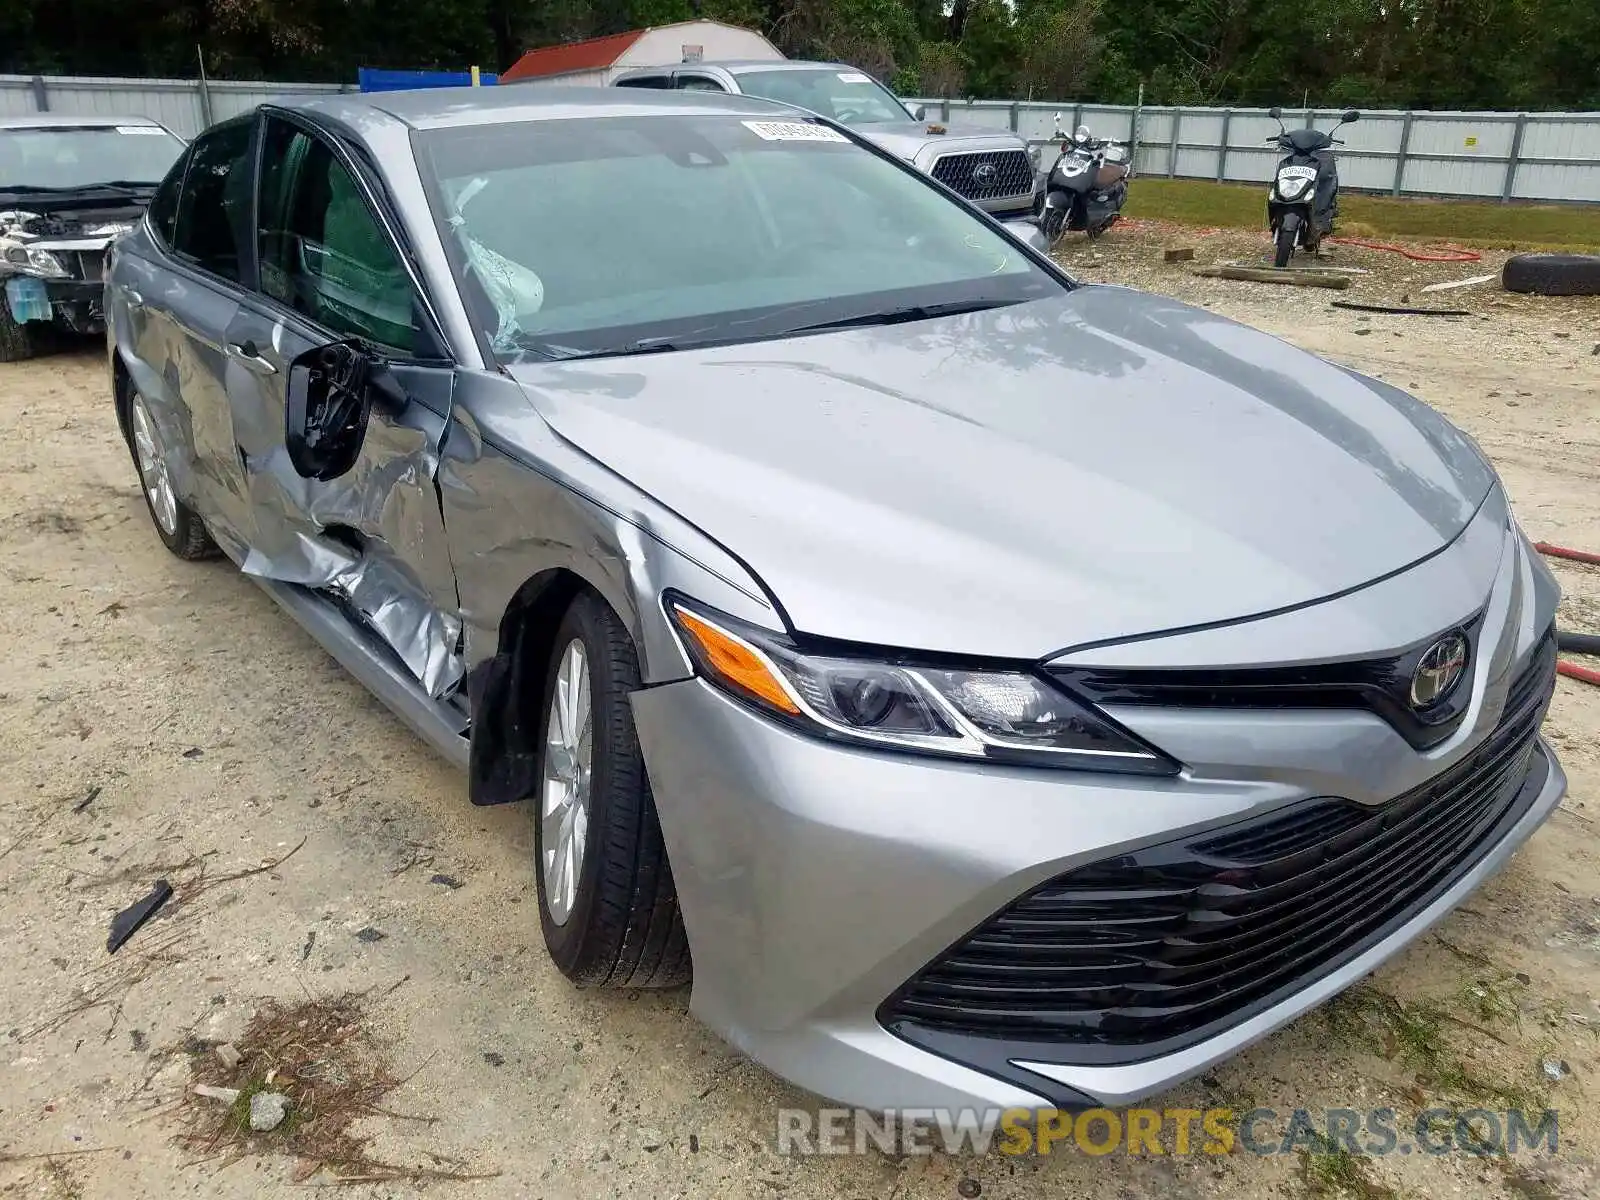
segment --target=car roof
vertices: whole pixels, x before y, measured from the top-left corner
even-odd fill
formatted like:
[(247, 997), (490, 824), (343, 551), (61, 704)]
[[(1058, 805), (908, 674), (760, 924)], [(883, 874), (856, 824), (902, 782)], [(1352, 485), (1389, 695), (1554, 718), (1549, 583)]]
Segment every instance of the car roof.
[(667, 65), (633, 68), (626, 73), (630, 76), (649, 73), (663, 73), (678, 70), (693, 70), (697, 68), (710, 68), (723, 70), (734, 76), (751, 72), (817, 70), (864, 73), (846, 64), (807, 60), (780, 60), (740, 59), (736, 60), (713, 60), (675, 63)]
[(149, 126), (160, 127), (159, 122), (145, 116), (125, 115), (116, 116), (51, 113), (0, 115), (0, 129), (71, 128), (110, 128), (120, 126)]
[(277, 98), (269, 102), (273, 106), (322, 115), (357, 129), (374, 114), (382, 114), (417, 130), (507, 123), (653, 115), (719, 115), (772, 116), (775, 111), (800, 113), (800, 110), (749, 97), (709, 93), (568, 87), (541, 87), (511, 84), (477, 88), (457, 87), (374, 93), (349, 93)]

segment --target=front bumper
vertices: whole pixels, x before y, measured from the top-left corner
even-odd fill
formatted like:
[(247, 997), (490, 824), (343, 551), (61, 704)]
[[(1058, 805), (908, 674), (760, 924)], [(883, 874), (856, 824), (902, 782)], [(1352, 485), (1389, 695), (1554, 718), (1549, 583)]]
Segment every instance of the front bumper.
[(854, 751), (811, 741), (757, 717), (696, 679), (636, 693), (635, 715), (694, 953), (693, 1012), (719, 1034), (774, 1072), (822, 1096), (873, 1109), (1119, 1105), (1161, 1092), (1234, 1054), (1355, 982), (1417, 938), (1504, 863), (1548, 816), (1566, 792), (1566, 779), (1550, 749), (1540, 741), (1520, 812), (1438, 896), (1352, 960), (1218, 1034), (1159, 1057), (1099, 1066), (1031, 1060), (1000, 1075), (913, 1045), (883, 1028), (876, 1015), (881, 1003), (946, 948), (1019, 896), (1076, 866), (1232, 821), (1284, 802), (1284, 790), (1270, 783), (1211, 785), (1179, 780), (1094, 779)]

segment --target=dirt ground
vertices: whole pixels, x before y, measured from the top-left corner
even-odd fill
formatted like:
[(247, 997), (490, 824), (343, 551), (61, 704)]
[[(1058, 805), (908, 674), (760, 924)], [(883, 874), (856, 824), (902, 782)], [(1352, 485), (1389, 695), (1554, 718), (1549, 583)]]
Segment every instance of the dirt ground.
[[(249, 1023), (267, 1004), (366, 992), (339, 1037), (369, 1037), (400, 1083), (360, 1121), (371, 1161), (416, 1168), (409, 1176), (343, 1186), (351, 1196), (573, 1197), (910, 1198), (1507, 1196), (1525, 1200), (1600, 1195), (1600, 749), (1600, 691), (1562, 679), (1548, 727), (1573, 780), (1569, 799), (1510, 865), (1431, 935), (1357, 991), (1158, 1103), (1276, 1109), (1393, 1106), (1403, 1118), (1435, 1103), (1559, 1110), (1556, 1156), (1198, 1156), (780, 1157), (773, 1148), (777, 1108), (818, 1105), (741, 1058), (686, 1016), (687, 994), (578, 994), (548, 964), (538, 933), (525, 813), (468, 806), (462, 784), (234, 569), (173, 560), (153, 534), (110, 409), (101, 352), (88, 348), (0, 370), (0, 638), (6, 647), (0, 699), (0, 1194), (35, 1197), (281, 1197), (340, 1176), (331, 1168), (309, 1177), (265, 1135), (242, 1157), (228, 1136), (195, 1136), (194, 1079), (217, 1079), (216, 1042), (250, 1043)], [(1600, 301), (1530, 300), (1479, 287), (1422, 298), (1421, 283), (1488, 272), (1499, 264), (1426, 264), (1340, 247), (1333, 262), (1368, 270), (1346, 293), (1202, 280), (1159, 260), (1162, 245), (1194, 245), (1202, 261), (1261, 254), (1261, 239), (1141, 226), (1062, 250), (1082, 277), (1163, 290), (1249, 322), (1420, 394), (1466, 428), (1496, 462), (1532, 537), (1600, 551)], [(178, 896), (114, 958), (105, 951), (110, 917), (166, 877)], [(1561, 564), (1565, 627), (1600, 631), (1600, 570)], [(1329, 299), (1395, 300), (1402, 295), (1472, 309), (1471, 318), (1400, 317), (1332, 310)]]

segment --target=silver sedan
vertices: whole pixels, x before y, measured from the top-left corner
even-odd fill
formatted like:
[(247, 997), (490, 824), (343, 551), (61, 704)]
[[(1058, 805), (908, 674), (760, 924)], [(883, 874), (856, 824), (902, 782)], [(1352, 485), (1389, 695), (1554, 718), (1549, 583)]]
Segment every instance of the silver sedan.
[(541, 929), (556, 966), (577, 984), (637, 987), (687, 983), (699, 1018), (765, 1065), (817, 1093), (872, 1107), (1116, 1105), (1169, 1088), (1326, 999), (1407, 945), (1499, 866), (1554, 809), (1566, 780), (1539, 730), (1553, 687), (1556, 586), (1520, 530), (1492, 468), (1469, 439), (1415, 399), (1223, 318), (1161, 297), (1074, 282), (1026, 243), (842, 126), (755, 100), (677, 93), (500, 88), (320, 98), (265, 106), (199, 137), (109, 263), (109, 355), (115, 403), (162, 542), (183, 559), (225, 556), (464, 773), (471, 803), (530, 809)]

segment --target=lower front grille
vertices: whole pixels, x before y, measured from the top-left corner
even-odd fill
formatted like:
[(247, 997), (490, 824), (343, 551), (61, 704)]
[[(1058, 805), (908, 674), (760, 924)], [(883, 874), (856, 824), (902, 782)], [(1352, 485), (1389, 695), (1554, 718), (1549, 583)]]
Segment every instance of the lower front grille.
[(1033, 193), (1034, 169), (1027, 152), (1020, 150), (1012, 150), (945, 154), (935, 162), (932, 172), (933, 177), (969, 200), (982, 201), (1006, 198)]
[(1555, 645), (1552, 631), (1513, 684), (1498, 728), (1469, 755), (1426, 784), (1375, 809), (1332, 798), (1315, 800), (1225, 828), (1086, 866), (1060, 876), (1009, 905), (916, 976), (886, 1002), (878, 1014), (885, 1025), (913, 1041), (952, 1035), (1103, 1048), (1096, 1060), (1132, 1057), (1109, 1049), (1183, 1044), (1214, 1032), (1352, 959), (1436, 898), (1492, 845), (1520, 814), (1537, 734), (1555, 684)]

